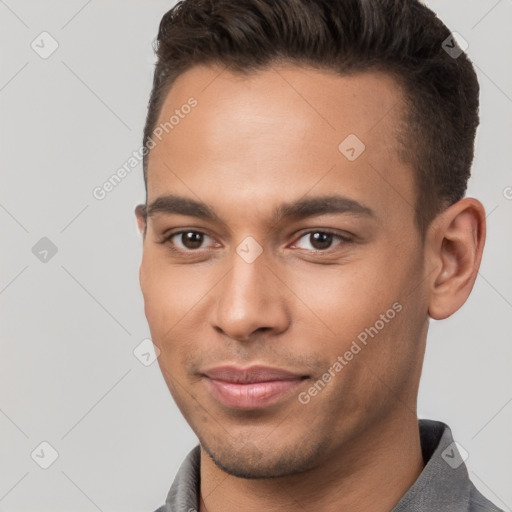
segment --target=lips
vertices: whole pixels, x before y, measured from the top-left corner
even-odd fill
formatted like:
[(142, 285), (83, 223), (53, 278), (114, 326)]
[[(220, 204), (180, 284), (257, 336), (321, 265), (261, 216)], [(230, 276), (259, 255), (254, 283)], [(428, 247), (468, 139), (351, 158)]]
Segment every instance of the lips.
[(205, 383), (212, 397), (227, 407), (239, 409), (255, 409), (268, 406), (290, 395), (292, 391), (298, 388), (308, 376), (295, 373), (283, 369), (261, 366), (255, 366), (243, 368), (230, 365), (212, 368), (204, 372)]
[(304, 377), (286, 370), (262, 366), (254, 366), (246, 368), (238, 368), (234, 366), (223, 366), (204, 371), (205, 375), (212, 379), (241, 384), (245, 384), (272, 381), (299, 379)]

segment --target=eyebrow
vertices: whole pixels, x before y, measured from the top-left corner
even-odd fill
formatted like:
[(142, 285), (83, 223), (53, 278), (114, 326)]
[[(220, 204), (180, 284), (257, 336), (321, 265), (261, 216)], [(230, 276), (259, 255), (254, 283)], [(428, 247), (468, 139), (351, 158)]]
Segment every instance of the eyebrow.
[[(301, 199), (292, 202), (279, 204), (274, 210), (270, 221), (276, 224), (284, 219), (299, 219), (326, 214), (348, 214), (367, 217), (375, 217), (374, 210), (356, 201), (343, 196), (335, 195), (329, 195)], [(147, 217), (151, 217), (160, 214), (176, 214), (190, 216), (212, 221), (223, 223), (222, 219), (218, 216), (214, 209), (205, 203), (193, 199), (170, 194), (158, 197), (145, 208)]]

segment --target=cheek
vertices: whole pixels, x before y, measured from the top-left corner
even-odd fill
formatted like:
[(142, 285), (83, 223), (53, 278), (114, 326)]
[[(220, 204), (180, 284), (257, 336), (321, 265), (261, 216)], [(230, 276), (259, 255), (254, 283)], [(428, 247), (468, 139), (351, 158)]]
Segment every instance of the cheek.
[(193, 265), (170, 265), (161, 254), (152, 254), (148, 251), (144, 258), (141, 267), (141, 289), (143, 294), (145, 313), (152, 337), (153, 342), (158, 346), (162, 354), (161, 360), (180, 362), (198, 342), (197, 332), (200, 328), (199, 321), (206, 319), (206, 309), (211, 306), (211, 297), (208, 293), (219, 279), (219, 273), (211, 269), (202, 269)]
[(420, 315), (414, 310), (417, 299), (410, 291), (421, 278), (421, 265), (412, 258), (398, 259), (393, 250), (381, 247), (346, 265), (338, 265), (313, 267), (307, 272), (297, 270), (291, 281), (295, 283), (294, 290), (296, 294), (307, 307), (306, 316), (300, 315), (303, 324), (318, 325), (322, 337), (322, 354), (332, 362), (349, 350), (358, 351), (353, 342), (360, 345), (362, 351), (355, 357), (348, 353), (351, 360), (366, 361), (379, 375), (382, 368), (388, 368), (391, 373), (398, 370), (398, 366), (408, 366), (414, 355), (414, 340), (420, 334), (414, 330), (422, 328)]
[(163, 263), (160, 258), (156, 258), (148, 252), (144, 255), (141, 267), (141, 288), (144, 299), (144, 309), (153, 342), (160, 352), (158, 362), (161, 371), (172, 395), (176, 400), (180, 394), (179, 377), (182, 355), (178, 354), (181, 345), (176, 341), (183, 338), (182, 325), (181, 321), (187, 312), (188, 301), (187, 296), (191, 294), (194, 287), (188, 281), (188, 286), (184, 286), (186, 281), (177, 269)]
[(392, 277), (394, 270), (390, 269), (384, 262), (363, 258), (358, 262), (347, 265), (320, 266), (303, 272), (297, 271), (293, 279), (296, 294), (312, 313), (337, 335), (347, 338), (353, 336), (379, 319), (379, 315), (386, 312), (399, 297), (400, 293), (398, 280)]
[(186, 312), (186, 305), (193, 300), (196, 290), (195, 282), (186, 279), (183, 271), (166, 263), (162, 258), (148, 250), (144, 255), (141, 267), (141, 288), (144, 299), (146, 317), (151, 327), (161, 329), (167, 325), (167, 329)]
[(140, 278), (141, 289), (144, 299), (144, 304), (145, 314), (152, 334), (153, 342), (161, 347), (162, 338), (165, 334), (179, 319), (179, 310), (180, 302), (178, 299), (179, 295), (176, 291), (180, 284), (177, 279), (179, 274), (164, 266), (161, 260), (156, 258), (150, 251), (146, 251), (141, 265)]

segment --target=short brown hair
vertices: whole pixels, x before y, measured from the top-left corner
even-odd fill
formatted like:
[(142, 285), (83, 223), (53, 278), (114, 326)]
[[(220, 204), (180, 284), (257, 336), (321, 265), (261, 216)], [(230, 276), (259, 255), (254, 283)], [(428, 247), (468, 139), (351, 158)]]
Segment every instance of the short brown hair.
[[(472, 164), (476, 131), (479, 121), (479, 85), (473, 66), (448, 29), (431, 10), (417, 0), (185, 0), (178, 3), (162, 17), (156, 43), (157, 60), (144, 133), (144, 146), (149, 150), (148, 145), (166, 95), (177, 77), (197, 64), (220, 64), (231, 71), (244, 74), (264, 69), (275, 63), (283, 62), (335, 71), (340, 75), (367, 70), (381, 70), (395, 77), (405, 92), (407, 111), (406, 130), (400, 138), (401, 158), (416, 169), (417, 200), (415, 206), (417, 225), (423, 234), (435, 215), (464, 196)], [(147, 198), (147, 153), (143, 162)], [(447, 51), (447, 46), (455, 48), (456, 53)]]

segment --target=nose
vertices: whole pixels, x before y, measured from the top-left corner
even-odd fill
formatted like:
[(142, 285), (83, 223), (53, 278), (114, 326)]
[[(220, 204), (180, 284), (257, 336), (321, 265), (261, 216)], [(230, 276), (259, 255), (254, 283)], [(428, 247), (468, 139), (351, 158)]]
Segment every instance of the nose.
[(214, 328), (233, 339), (240, 341), (250, 341), (263, 332), (278, 334), (286, 330), (290, 321), (287, 298), (289, 298), (286, 287), (276, 275), (276, 271), (269, 268), (270, 263), (263, 253), (250, 264), (236, 253), (234, 253), (232, 267), (216, 289), (217, 297), (213, 319)]

